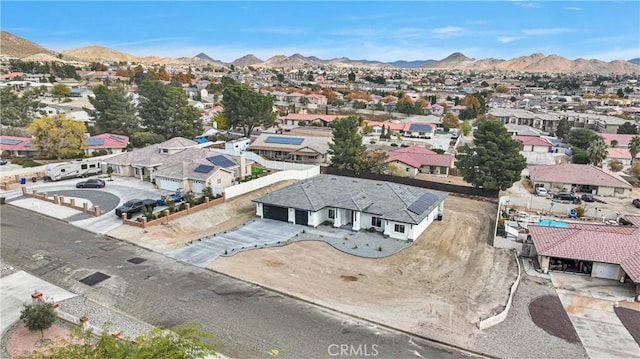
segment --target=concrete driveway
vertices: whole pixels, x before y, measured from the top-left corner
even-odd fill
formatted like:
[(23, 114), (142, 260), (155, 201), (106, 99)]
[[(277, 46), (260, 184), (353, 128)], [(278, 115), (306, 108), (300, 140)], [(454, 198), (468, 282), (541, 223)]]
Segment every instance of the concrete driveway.
[(128, 200), (136, 198), (151, 198), (158, 199), (163, 195), (171, 192), (157, 189), (150, 183), (131, 178), (113, 177), (113, 180), (107, 180), (105, 189), (76, 189), (75, 184), (83, 179), (75, 179), (53, 182), (27, 184), (28, 191), (35, 189), (40, 193), (59, 194), (67, 198), (76, 198), (76, 206), (88, 201), (89, 207), (97, 205), (101, 208), (101, 216), (94, 217), (77, 210), (28, 197), (23, 197), (21, 190), (3, 191), (2, 196), (6, 197), (6, 203), (34, 211), (63, 220), (71, 224), (95, 233), (104, 234), (122, 225), (121, 220), (115, 216), (115, 208)]
[(632, 309), (640, 310), (640, 303), (625, 301), (634, 296), (633, 287), (629, 285), (623, 285), (616, 281), (552, 272), (550, 276), (559, 297), (590, 358), (595, 359), (606, 359), (614, 357), (640, 359), (640, 347), (619, 320), (613, 309), (615, 304), (619, 302)]
[(302, 226), (275, 220), (263, 219), (256, 219), (234, 230), (206, 237), (189, 243), (186, 247), (166, 252), (165, 255), (175, 259), (201, 267), (206, 267), (216, 258), (222, 255), (231, 255), (241, 251), (279, 245), (283, 244), (306, 228)]

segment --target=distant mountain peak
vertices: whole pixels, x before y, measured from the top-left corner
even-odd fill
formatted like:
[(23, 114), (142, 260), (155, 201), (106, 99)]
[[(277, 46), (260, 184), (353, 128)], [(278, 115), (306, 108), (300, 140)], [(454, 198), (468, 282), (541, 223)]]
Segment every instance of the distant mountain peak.
[(208, 61), (217, 63), (221, 63), (221, 61), (220, 60), (216, 60), (212, 58), (206, 54), (202, 52), (195, 56), (195, 58), (197, 58)]

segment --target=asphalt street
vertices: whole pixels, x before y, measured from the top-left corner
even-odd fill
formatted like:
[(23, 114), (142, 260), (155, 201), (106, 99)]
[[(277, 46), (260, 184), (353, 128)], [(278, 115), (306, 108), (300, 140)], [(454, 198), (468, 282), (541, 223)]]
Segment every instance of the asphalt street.
[[(205, 331), (215, 335), (211, 341), (221, 353), (234, 358), (325, 358), (346, 357), (411, 358), (459, 358), (465, 355), (438, 346), (424, 339), (386, 329), (207, 270), (183, 263), (137, 246), (98, 235), (31, 211), (3, 204), (0, 218), (2, 242), (1, 254), (2, 264), (19, 268), (72, 292), (89, 298), (156, 326), (169, 327), (179, 324), (194, 322), (202, 324)], [(107, 274), (109, 278), (92, 287), (78, 281), (98, 271)], [(137, 264), (127, 261), (135, 257), (142, 258), (144, 262)]]

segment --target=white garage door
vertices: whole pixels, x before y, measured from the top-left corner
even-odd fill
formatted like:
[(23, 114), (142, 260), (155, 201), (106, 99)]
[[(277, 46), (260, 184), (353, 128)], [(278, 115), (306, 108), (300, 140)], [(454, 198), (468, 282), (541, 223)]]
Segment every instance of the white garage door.
[(177, 180), (169, 179), (160, 179), (159, 183), (160, 189), (171, 191), (176, 191), (177, 189), (182, 187), (182, 185), (181, 181)]
[(619, 279), (618, 277), (619, 269), (619, 265), (615, 264), (603, 263), (594, 263), (594, 269), (595, 273), (594, 276), (598, 278), (615, 279), (615, 280)]
[(192, 191), (195, 193), (202, 193), (204, 188), (205, 188), (205, 182), (201, 181), (192, 181), (191, 184)]

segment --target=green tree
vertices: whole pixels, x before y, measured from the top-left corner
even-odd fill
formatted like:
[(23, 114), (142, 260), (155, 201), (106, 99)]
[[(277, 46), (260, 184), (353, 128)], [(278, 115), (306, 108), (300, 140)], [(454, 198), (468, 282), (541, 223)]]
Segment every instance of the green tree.
[(41, 335), (41, 339), (45, 339), (43, 332), (54, 324), (57, 318), (57, 314), (53, 303), (36, 301), (31, 304), (24, 304), (20, 316), (20, 320), (22, 320), (25, 326), (29, 331), (34, 332), (39, 331)]
[(572, 155), (571, 159), (572, 163), (577, 164), (586, 164), (590, 163), (590, 160), (586, 150), (583, 149), (579, 147), (574, 147), (572, 150)]
[(354, 82), (356, 79), (356, 75), (352, 70), (348, 75), (348, 81), (350, 82)]
[(627, 121), (620, 125), (617, 130), (617, 134), (638, 134), (638, 132), (637, 125), (631, 123)]
[(61, 102), (62, 98), (65, 97), (69, 96), (71, 94), (71, 90), (70, 89), (67, 85), (63, 84), (57, 84), (52, 87), (51, 92), (51, 93), (54, 97), (58, 98), (58, 101)]
[(215, 351), (202, 341), (212, 335), (202, 331), (198, 325), (184, 325), (175, 327), (170, 330), (155, 328), (150, 332), (142, 335), (133, 342), (116, 338), (105, 331), (100, 336), (97, 340), (94, 340), (89, 332), (75, 336), (65, 341), (54, 350), (34, 352), (23, 358), (27, 359), (76, 359), (99, 358), (124, 358), (135, 359), (158, 358), (185, 359), (205, 358), (215, 356)]
[(82, 147), (86, 129), (84, 123), (67, 119), (65, 115), (58, 115), (51, 117), (44, 117), (34, 120), (26, 129), (36, 138), (32, 141), (32, 145), (37, 146), (39, 154), (47, 158), (61, 159), (62, 158), (72, 158), (78, 155)]
[(591, 142), (597, 137), (597, 134), (591, 130), (584, 128), (572, 128), (568, 135), (568, 143), (575, 147), (578, 147), (586, 150)]
[(460, 131), (462, 132), (463, 136), (467, 136), (471, 133), (472, 127), (469, 121), (468, 120), (464, 120), (460, 126)]
[(254, 128), (261, 126), (268, 127), (272, 126), (275, 122), (275, 116), (273, 112), (273, 101), (271, 97), (258, 93), (243, 85), (231, 85), (226, 87), (223, 93), (224, 111), (229, 128), (242, 128), (245, 137), (250, 136)]
[(28, 90), (22, 92), (21, 96), (12, 90), (11, 86), (8, 86), (0, 88), (0, 118), (2, 125), (7, 126), (22, 127), (26, 126), (38, 115), (39, 109), (45, 106), (43, 103), (39, 102), (38, 98), (42, 90), (36, 88)]
[(591, 142), (587, 149), (587, 154), (591, 163), (598, 167), (600, 167), (607, 155), (607, 150), (608, 146), (602, 137), (597, 136), (595, 140)]
[(629, 143), (629, 151), (631, 155), (631, 163), (633, 164), (634, 160), (635, 162), (636, 157), (640, 151), (640, 136), (634, 136)]
[(332, 123), (333, 143), (329, 143), (329, 149), (328, 153), (332, 156), (331, 161), (331, 166), (340, 169), (349, 169), (354, 170), (358, 169), (365, 154), (366, 146), (362, 144), (362, 138), (359, 132), (360, 119), (356, 116), (350, 116), (345, 118), (336, 118)]
[(216, 123), (216, 128), (220, 130), (227, 129), (228, 129), (227, 120), (225, 115), (223, 114), (225, 113), (217, 113), (214, 118), (214, 120)]
[(412, 114), (414, 111), (414, 104), (410, 97), (405, 95), (406, 96), (401, 97), (398, 101), (396, 105), (396, 111), (402, 113), (404, 113), (408, 115)]
[(569, 124), (568, 120), (563, 118), (558, 123), (555, 133), (556, 137), (566, 142), (567, 138), (567, 137), (570, 132), (571, 128)]
[(476, 186), (491, 190), (505, 190), (511, 187), (514, 182), (520, 180), (521, 172), (526, 166), (526, 160), (519, 152), (519, 143), (514, 140), (500, 121), (488, 120), (480, 123), (474, 134), (474, 141), (473, 146), (466, 144), (462, 147), (461, 151), (456, 157), (456, 167), (460, 170), (464, 180)]
[(278, 82), (282, 83), (283, 81), (284, 83), (285, 78), (284, 74), (279, 73), (276, 75)]
[(110, 89), (103, 85), (98, 85), (93, 91), (96, 97), (90, 97), (89, 102), (93, 105), (94, 109), (88, 111), (91, 117), (96, 123), (96, 128), (99, 133), (111, 133), (129, 135), (139, 128), (139, 122), (136, 113), (136, 108), (123, 87), (119, 86), (113, 89)]
[(130, 137), (130, 143), (133, 148), (139, 148), (148, 146), (157, 143), (162, 143), (166, 139), (161, 135), (151, 132), (138, 131), (140, 132), (134, 132)]
[(143, 124), (147, 131), (155, 133), (167, 139), (179, 136), (187, 138), (193, 138), (199, 135), (203, 132), (203, 126), (200, 111), (196, 108), (188, 103), (187, 95), (182, 88), (164, 85), (161, 81), (150, 81), (146, 80), (140, 85), (138, 91), (140, 97), (139, 114)]

